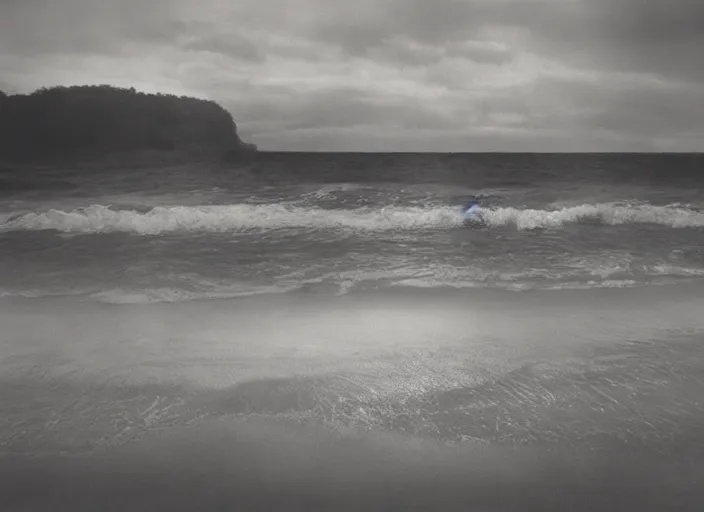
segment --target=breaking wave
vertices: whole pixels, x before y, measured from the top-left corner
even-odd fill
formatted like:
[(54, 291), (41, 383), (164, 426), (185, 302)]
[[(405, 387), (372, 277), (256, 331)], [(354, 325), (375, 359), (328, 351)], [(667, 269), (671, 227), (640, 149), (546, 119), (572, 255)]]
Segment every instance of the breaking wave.
[(92, 299), (109, 304), (128, 304), (171, 303), (201, 300), (229, 299), (261, 295), (281, 294), (296, 290), (298, 286), (281, 286), (271, 285), (269, 286), (243, 286), (226, 289), (207, 291), (186, 290), (174, 287), (148, 288), (129, 290), (117, 288), (89, 294)]
[(448, 227), (461, 225), (462, 220), (456, 208), (449, 207), (437, 208), (399, 207), (375, 208), (363, 208), (351, 210), (338, 210), (300, 207), (280, 204), (237, 204), (233, 205), (156, 207), (146, 212), (114, 209), (108, 206), (96, 205), (67, 212), (52, 210), (42, 213), (27, 213), (7, 220), (3, 225), (4, 229), (27, 230), (57, 230), (65, 232), (84, 233), (128, 232), (143, 235), (154, 235), (167, 232), (183, 231), (196, 232), (222, 232), (295, 228), (320, 229), (346, 228), (354, 230), (375, 231)]
[(677, 228), (704, 227), (704, 212), (699, 211), (679, 205), (657, 206), (644, 204), (634, 205), (623, 205), (616, 203), (602, 203), (598, 204), (586, 204), (552, 210), (508, 208), (488, 209), (484, 212), (488, 223), (494, 226), (513, 225), (522, 230), (559, 227), (565, 224), (589, 220), (596, 221), (609, 225), (616, 225), (636, 223), (661, 225)]
[(591, 257), (569, 259), (557, 267), (512, 269), (495, 268), (484, 266), (458, 266), (442, 264), (410, 264), (403, 267), (379, 266), (373, 268), (323, 272), (314, 267), (302, 268), (297, 271), (277, 276), (270, 281), (257, 283), (241, 281), (228, 277), (214, 279), (195, 274), (179, 274), (170, 279), (173, 284), (164, 286), (164, 275), (154, 275), (154, 281), (124, 282), (118, 288), (111, 284), (80, 287), (69, 281), (64, 284), (53, 282), (46, 288), (0, 288), (0, 298), (27, 298), (72, 297), (113, 304), (140, 304), (214, 300), (302, 293), (306, 295), (337, 296), (360, 293), (382, 293), (386, 290), (416, 288), (444, 290), (485, 289), (512, 291), (615, 288), (675, 284), (704, 278), (704, 269), (696, 267), (685, 267), (663, 262), (632, 266), (626, 257), (620, 260), (616, 256), (611, 258)]
[[(381, 208), (329, 209), (278, 204), (234, 204), (225, 205), (155, 207), (147, 211), (121, 209), (100, 205), (66, 211), (53, 209), (42, 213), (33, 212), (4, 215), (0, 226), (3, 231), (16, 230), (55, 230), (71, 233), (97, 233), (124, 232), (142, 235), (155, 235), (168, 232), (229, 232), (299, 228), (306, 229), (347, 229), (357, 231), (380, 231), (449, 228), (462, 226), (463, 221), (456, 206), (431, 207), (391, 206)], [(590, 221), (611, 225), (635, 223), (657, 224), (677, 228), (704, 227), (704, 213), (681, 205), (662, 206), (603, 203), (580, 205), (551, 210), (510, 208), (486, 208), (483, 213), (488, 226), (513, 226), (520, 230), (529, 230), (543, 228), (557, 228), (565, 224)]]

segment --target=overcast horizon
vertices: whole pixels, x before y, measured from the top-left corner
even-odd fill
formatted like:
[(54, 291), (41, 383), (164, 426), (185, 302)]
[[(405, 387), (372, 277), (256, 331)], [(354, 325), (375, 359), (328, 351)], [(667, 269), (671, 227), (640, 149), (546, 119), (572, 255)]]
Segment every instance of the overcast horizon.
[(243, 139), (266, 151), (403, 151), (656, 152), (704, 150), (704, 29), (704, 2), (698, 0), (651, 1), (647, 0), (415, 0), (359, 1), (353, 4), (320, 0), (241, 0), (234, 5), (218, 0), (195, 2), (154, 0), (111, 2), (104, 0), (0, 0), (0, 91), (23, 94), (44, 86), (106, 83), (145, 91), (190, 95), (215, 100), (233, 114)]

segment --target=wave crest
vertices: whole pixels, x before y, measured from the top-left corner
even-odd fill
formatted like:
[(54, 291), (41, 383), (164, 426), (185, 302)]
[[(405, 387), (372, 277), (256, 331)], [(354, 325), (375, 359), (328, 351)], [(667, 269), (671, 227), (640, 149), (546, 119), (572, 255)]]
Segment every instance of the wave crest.
[[(124, 232), (142, 235), (155, 235), (167, 232), (230, 232), (297, 228), (308, 229), (348, 229), (356, 231), (380, 231), (449, 228), (462, 226), (463, 221), (458, 208), (449, 206), (435, 207), (388, 206), (383, 208), (327, 209), (278, 204), (236, 204), (232, 205), (155, 207), (147, 211), (117, 209), (103, 205), (95, 205), (66, 212), (54, 209), (44, 212), (20, 213), (6, 217), (1, 225), (3, 230), (55, 230), (72, 233), (95, 233)], [(590, 220), (610, 225), (637, 223), (657, 224), (677, 228), (704, 227), (704, 212), (681, 206), (626, 205), (604, 203), (581, 205), (552, 210), (522, 209), (511, 207), (484, 208), (483, 213), (489, 226), (514, 226), (520, 230), (561, 227), (565, 224)]]
[(178, 231), (191, 231), (222, 232), (295, 228), (322, 229), (348, 228), (353, 230), (376, 231), (460, 226), (462, 220), (457, 211), (451, 207), (429, 209), (414, 207), (390, 207), (378, 209), (365, 208), (353, 210), (333, 210), (317, 208), (308, 208), (275, 204), (254, 205), (250, 204), (199, 206), (156, 207), (147, 212), (113, 209), (109, 206), (97, 205), (68, 212), (53, 210), (42, 213), (29, 213), (18, 216), (4, 223), (4, 229), (35, 230), (57, 230), (65, 232), (84, 233), (126, 232), (149, 235)]
[(639, 223), (646, 224), (656, 224), (668, 226), (675, 228), (704, 227), (704, 212), (678, 206), (624, 205), (613, 203), (603, 203), (599, 204), (586, 204), (553, 210), (521, 209), (510, 207), (484, 210), (485, 219), (489, 225), (496, 226), (513, 225), (522, 230), (559, 227), (569, 223), (575, 223), (588, 220), (595, 221), (610, 225), (633, 224)]

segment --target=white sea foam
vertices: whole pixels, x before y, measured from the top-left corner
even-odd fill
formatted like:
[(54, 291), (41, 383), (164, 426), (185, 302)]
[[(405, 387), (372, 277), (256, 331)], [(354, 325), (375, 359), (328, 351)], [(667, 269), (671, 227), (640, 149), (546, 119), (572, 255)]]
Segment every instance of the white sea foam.
[(633, 224), (640, 223), (657, 224), (675, 228), (704, 227), (704, 212), (678, 206), (657, 206), (640, 204), (636, 205), (624, 205), (616, 203), (601, 203), (597, 204), (586, 204), (553, 210), (531, 209), (520, 209), (511, 207), (485, 210), (485, 217), (488, 223), (493, 226), (514, 225), (519, 229), (526, 230), (541, 228), (554, 228), (569, 223), (591, 220), (610, 225)]
[(105, 303), (125, 304), (171, 303), (235, 298), (260, 295), (274, 295), (303, 291), (307, 294), (314, 293), (341, 295), (369, 291), (379, 291), (390, 288), (491, 289), (515, 291), (606, 288), (613, 288), (672, 283), (704, 277), (704, 269), (660, 264), (639, 267), (638, 276), (624, 268), (599, 269), (599, 260), (586, 260), (580, 263), (576, 262), (571, 268), (553, 269), (528, 269), (513, 272), (477, 267), (456, 267), (449, 265), (410, 266), (403, 268), (346, 270), (309, 277), (300, 272), (280, 276), (269, 283), (220, 282), (195, 275), (183, 275), (170, 286), (126, 285), (122, 287), (108, 287), (104, 289), (67, 287), (23, 289), (0, 288), (0, 298), (83, 297)]
[(271, 204), (260, 205), (237, 204), (233, 205), (157, 207), (145, 213), (129, 210), (120, 210), (101, 205), (93, 205), (87, 208), (70, 211), (51, 210), (43, 213), (26, 213), (4, 223), (4, 230), (57, 230), (65, 232), (84, 233), (126, 232), (144, 235), (154, 235), (167, 232), (183, 231), (192, 232), (223, 232), (296, 228), (319, 229), (343, 228), (366, 231), (379, 231), (401, 229), (441, 228), (461, 225), (462, 221), (457, 209), (450, 207), (438, 208), (390, 207), (378, 209), (365, 208), (350, 210), (331, 210)]
[(274, 285), (264, 286), (241, 286), (220, 287), (222, 288), (209, 291), (201, 291), (187, 290), (174, 287), (148, 288), (138, 290), (112, 289), (91, 294), (91, 298), (101, 302), (113, 304), (144, 304), (165, 302), (170, 303), (203, 300), (228, 299), (258, 295), (277, 294), (293, 291), (298, 286), (278, 286)]
[[(625, 280), (579, 281), (571, 281), (549, 284), (542, 282), (521, 282), (501, 281), (490, 283), (491, 284), (473, 281), (440, 281), (428, 279), (408, 279), (393, 284), (396, 286), (416, 288), (450, 288), (459, 289), (488, 288), (512, 291), (545, 290), (559, 290), (582, 289), (605, 288), (620, 288), (639, 286), (645, 283), (633, 280), (623, 279)], [(662, 284), (667, 284), (664, 280)]]
[(330, 197), (335, 197), (335, 194), (342, 192), (351, 192), (366, 188), (362, 185), (351, 183), (334, 183), (321, 186), (313, 191), (302, 194), (301, 197), (305, 199), (326, 199)]
[[(1, 230), (55, 230), (72, 233), (95, 233), (124, 232), (142, 235), (155, 235), (168, 232), (234, 232), (283, 229), (347, 229), (355, 231), (391, 231), (425, 229), (446, 229), (461, 226), (463, 222), (458, 208), (453, 206), (431, 207), (414, 207), (390, 206), (382, 208), (331, 209), (275, 204), (234, 204), (226, 205), (156, 207), (146, 212), (96, 205), (69, 211), (55, 210), (7, 215), (1, 225)], [(485, 208), (483, 212), (487, 223), (492, 227), (513, 226), (520, 230), (529, 230), (541, 228), (558, 228), (566, 224), (587, 221), (599, 222), (608, 225), (646, 223), (679, 228), (704, 227), (704, 212), (680, 206), (662, 206), (603, 203), (581, 205), (552, 210), (507, 208)]]

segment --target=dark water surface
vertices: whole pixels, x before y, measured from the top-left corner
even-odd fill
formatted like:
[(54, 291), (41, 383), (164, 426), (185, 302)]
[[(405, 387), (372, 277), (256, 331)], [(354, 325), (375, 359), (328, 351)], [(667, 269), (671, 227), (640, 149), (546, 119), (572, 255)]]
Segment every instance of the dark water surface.
[[(704, 155), (601, 155), (261, 154), (252, 162), (233, 169), (198, 167), (80, 171), (72, 169), (0, 169), (0, 510), (702, 510), (704, 506), (704, 286)], [(464, 226), (458, 208), (471, 197), (479, 197), (487, 224), (479, 229)]]

